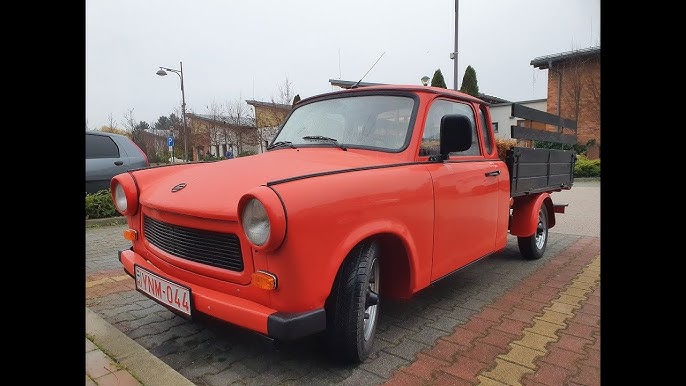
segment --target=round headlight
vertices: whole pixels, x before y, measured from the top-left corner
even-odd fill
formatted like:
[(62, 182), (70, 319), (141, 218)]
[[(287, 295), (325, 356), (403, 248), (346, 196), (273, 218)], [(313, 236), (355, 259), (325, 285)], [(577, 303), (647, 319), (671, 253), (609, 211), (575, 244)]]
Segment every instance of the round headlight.
[(125, 194), (123, 186), (121, 184), (117, 183), (114, 190), (114, 202), (116, 206), (117, 210), (123, 213), (125, 212), (128, 206), (128, 202)]
[(111, 197), (117, 211), (126, 216), (132, 216), (138, 211), (138, 190), (135, 182), (130, 173), (122, 173), (112, 178), (110, 183)]
[(253, 198), (246, 204), (242, 213), (242, 224), (247, 236), (252, 243), (258, 246), (264, 245), (268, 240), (270, 233), (270, 224), (268, 215), (264, 206), (259, 200)]

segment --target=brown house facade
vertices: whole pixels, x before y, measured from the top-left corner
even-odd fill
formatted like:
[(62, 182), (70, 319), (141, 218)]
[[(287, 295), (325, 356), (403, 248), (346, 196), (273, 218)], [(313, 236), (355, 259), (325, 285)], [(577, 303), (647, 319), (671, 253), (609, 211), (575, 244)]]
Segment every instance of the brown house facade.
[(249, 117), (230, 117), (216, 114), (210, 115), (187, 113), (186, 115), (190, 133), (189, 144), (189, 150), (191, 161), (202, 160), (208, 156), (217, 157), (224, 157), (229, 149), (235, 157), (246, 152), (255, 153), (259, 143), (258, 132), (253, 119)]
[[(565, 130), (564, 134), (576, 134), (578, 144), (586, 145), (589, 160), (600, 158), (601, 127), (600, 110), (600, 46), (593, 47), (540, 57), (532, 60), (530, 64), (536, 68), (548, 71), (547, 104), (547, 112), (577, 122), (576, 133)], [(547, 125), (546, 130), (559, 132), (558, 127)]]
[(284, 122), (293, 107), (287, 104), (282, 104), (269, 102), (265, 102), (253, 100), (246, 100), (246, 103), (254, 107), (254, 111), (255, 123), (258, 131), (258, 135), (260, 139), (259, 148), (259, 152), (264, 152), (278, 130), (280, 125)]

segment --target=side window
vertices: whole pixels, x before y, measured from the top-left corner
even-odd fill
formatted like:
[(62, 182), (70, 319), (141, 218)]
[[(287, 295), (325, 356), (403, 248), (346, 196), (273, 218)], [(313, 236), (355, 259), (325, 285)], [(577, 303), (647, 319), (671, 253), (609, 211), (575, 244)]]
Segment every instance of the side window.
[(484, 138), (484, 142), (486, 150), (487, 153), (490, 154), (492, 150), (492, 144), (484, 112), (482, 107), (479, 112), (481, 121), (482, 122), (481, 126), (482, 136)]
[(117, 146), (110, 137), (99, 135), (90, 135), (86, 134), (86, 159), (101, 158), (119, 158), (119, 150)]
[(464, 151), (450, 153), (454, 156), (471, 155), (479, 155), (480, 151), (478, 143), (474, 113), (471, 107), (467, 104), (440, 99), (434, 101), (429, 109), (426, 120), (419, 152), (420, 156), (440, 154), (440, 146), (439, 142), (440, 136), (440, 122), (442, 117), (447, 114), (461, 114), (466, 116), (470, 119), (472, 128), (472, 146), (468, 149)]

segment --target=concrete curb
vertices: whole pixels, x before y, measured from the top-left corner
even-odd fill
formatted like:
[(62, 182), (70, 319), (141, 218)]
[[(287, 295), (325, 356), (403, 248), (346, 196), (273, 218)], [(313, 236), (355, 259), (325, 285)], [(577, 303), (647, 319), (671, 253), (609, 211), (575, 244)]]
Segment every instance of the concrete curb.
[(118, 217), (103, 218), (95, 219), (86, 219), (86, 227), (105, 226), (119, 225), (123, 225), (127, 223), (125, 217), (122, 216)]
[(109, 356), (133, 375), (146, 386), (188, 385), (193, 386), (194, 384), (126, 335), (114, 327), (93, 311), (86, 307), (86, 334), (92, 338), (93, 343), (100, 347), (103, 352)]

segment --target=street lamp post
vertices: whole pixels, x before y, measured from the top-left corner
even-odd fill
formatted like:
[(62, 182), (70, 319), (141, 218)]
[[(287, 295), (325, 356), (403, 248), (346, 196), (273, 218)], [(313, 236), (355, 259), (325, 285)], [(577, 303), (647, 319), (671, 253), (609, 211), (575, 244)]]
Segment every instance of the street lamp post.
[(454, 48), (455, 46), (454, 52), (450, 53), (450, 59), (454, 59), (454, 90), (458, 90), (458, 18), (459, 0), (455, 0), (455, 35)]
[(176, 73), (180, 78), (181, 83), (182, 103), (182, 119), (184, 131), (184, 156), (185, 162), (188, 162), (188, 146), (187, 139), (188, 135), (187, 131), (186, 118), (185, 106), (186, 106), (185, 100), (184, 85), (182, 62), (180, 62), (180, 70), (173, 69), (164, 67), (160, 67), (156, 74), (160, 76), (166, 76), (168, 71)]

